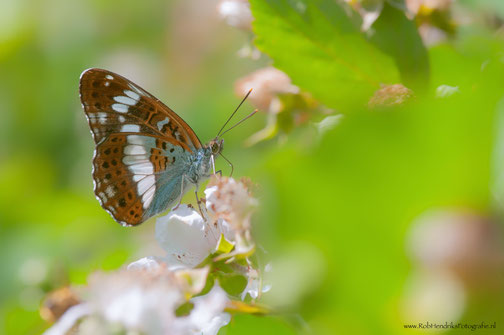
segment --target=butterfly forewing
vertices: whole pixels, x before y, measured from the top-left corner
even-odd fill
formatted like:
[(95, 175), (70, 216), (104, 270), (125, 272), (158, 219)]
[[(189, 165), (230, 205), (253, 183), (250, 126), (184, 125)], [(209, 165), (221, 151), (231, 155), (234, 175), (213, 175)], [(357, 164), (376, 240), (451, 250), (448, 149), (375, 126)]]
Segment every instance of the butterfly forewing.
[(195, 133), (178, 115), (156, 98), (137, 85), (117, 74), (101, 69), (88, 69), (81, 75), (80, 86), (81, 101), (85, 110), (96, 144), (111, 133), (120, 132), (134, 132), (172, 138), (178, 141), (189, 150), (200, 149), (202, 145)]
[[(95, 155), (93, 161), (93, 177), (95, 185), (95, 193), (101, 204), (118, 222), (124, 225), (135, 225), (141, 223), (159, 211), (159, 208), (153, 209), (150, 204), (161, 207), (159, 200), (153, 203), (158, 190), (162, 189), (163, 174), (173, 176), (179, 184), (182, 178), (181, 159), (202, 147), (201, 142), (189, 126), (174, 112), (149, 93), (123, 77), (109, 71), (98, 69), (90, 69), (81, 74), (80, 89), (81, 100), (96, 144)], [(170, 194), (168, 199), (173, 201), (174, 195)]]

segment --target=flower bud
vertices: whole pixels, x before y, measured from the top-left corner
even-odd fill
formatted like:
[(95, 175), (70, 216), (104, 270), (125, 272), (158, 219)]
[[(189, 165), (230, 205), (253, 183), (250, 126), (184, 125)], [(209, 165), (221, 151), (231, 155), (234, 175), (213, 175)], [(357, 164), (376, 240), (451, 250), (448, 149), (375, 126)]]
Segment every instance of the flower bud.
[(396, 84), (392, 85), (383, 85), (380, 89), (376, 91), (372, 98), (369, 100), (368, 105), (370, 108), (385, 107), (389, 107), (394, 106), (401, 105), (413, 97), (413, 91), (412, 91), (401, 84)]
[(256, 107), (260, 110), (274, 113), (279, 111), (275, 108), (275, 104), (279, 104), (276, 95), (281, 94), (290, 93), (295, 94), (299, 93), (299, 88), (291, 84), (291, 80), (285, 73), (273, 67), (267, 67), (258, 70), (238, 80), (235, 84), (235, 94), (242, 97), (251, 89), (253, 90), (248, 99)]
[(71, 288), (65, 286), (54, 291), (50, 292), (44, 300), (40, 309), (40, 314), (43, 319), (49, 322), (54, 322), (60, 318), (70, 307), (77, 305), (80, 301), (78, 297), (75, 293)]

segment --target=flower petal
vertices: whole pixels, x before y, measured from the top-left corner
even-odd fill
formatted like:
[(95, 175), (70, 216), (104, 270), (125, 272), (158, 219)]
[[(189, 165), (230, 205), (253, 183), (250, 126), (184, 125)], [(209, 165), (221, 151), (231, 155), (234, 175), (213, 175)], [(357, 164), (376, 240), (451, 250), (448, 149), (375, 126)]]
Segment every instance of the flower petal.
[(83, 303), (72, 307), (68, 309), (58, 321), (51, 327), (44, 332), (43, 335), (64, 335), (68, 333), (73, 326), (77, 324), (77, 321), (87, 315), (91, 314), (92, 310), (88, 304)]
[(223, 289), (216, 285), (215, 285), (210, 292), (203, 296), (201, 296), (191, 299), (191, 301), (195, 306), (189, 315), (185, 317), (180, 317), (176, 319), (173, 329), (181, 329), (186, 331), (191, 328), (194, 331), (187, 333), (190, 334), (216, 335), (220, 328), (228, 324), (230, 320), (230, 316), (228, 313), (224, 313), (224, 309), (229, 301)]
[(162, 264), (162, 262), (157, 257), (153, 256), (148, 256), (131, 263), (127, 266), (127, 270), (156, 270), (160, 268)]
[(198, 212), (186, 205), (182, 205), (176, 210), (171, 212), (165, 216), (158, 218), (156, 224), (156, 239), (160, 245), (167, 253), (165, 260), (170, 269), (181, 268), (194, 267), (203, 261), (212, 251), (215, 247), (218, 236), (214, 238), (208, 234), (205, 228), (205, 222)]

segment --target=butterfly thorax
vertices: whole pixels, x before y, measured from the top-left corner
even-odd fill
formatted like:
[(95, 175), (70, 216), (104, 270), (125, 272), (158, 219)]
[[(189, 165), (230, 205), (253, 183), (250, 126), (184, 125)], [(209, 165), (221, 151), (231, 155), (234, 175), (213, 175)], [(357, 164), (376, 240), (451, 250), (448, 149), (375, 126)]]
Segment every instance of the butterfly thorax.
[(192, 155), (189, 161), (188, 167), (188, 171), (186, 177), (190, 182), (197, 185), (201, 181), (209, 177), (213, 168), (214, 161), (223, 149), (223, 139), (216, 139), (211, 141), (206, 145), (202, 148), (196, 151), (194, 155)]
[(202, 148), (195, 152), (191, 157), (188, 163), (187, 170), (185, 177), (193, 184), (199, 184), (199, 182), (209, 177), (211, 169), (211, 151), (206, 148)]

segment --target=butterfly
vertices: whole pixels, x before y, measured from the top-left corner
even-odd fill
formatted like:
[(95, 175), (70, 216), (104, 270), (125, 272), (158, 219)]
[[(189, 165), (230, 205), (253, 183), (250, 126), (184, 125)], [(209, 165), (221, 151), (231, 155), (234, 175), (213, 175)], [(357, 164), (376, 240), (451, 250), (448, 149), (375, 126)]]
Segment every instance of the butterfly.
[(222, 130), (250, 93), (248, 93), (214, 139), (204, 146), (195, 133), (187, 123), (172, 110), (144, 89), (118, 74), (103, 69), (91, 68), (82, 73), (80, 79), (80, 98), (96, 145), (93, 160), (93, 168), (94, 192), (102, 207), (119, 223), (124, 226), (135, 226), (164, 211), (178, 200), (180, 205), (181, 198), (192, 186), (196, 186), (196, 199), (199, 184), (215, 172), (215, 159), (222, 153), (224, 140), (220, 136), (254, 114), (256, 111), (224, 132)]

